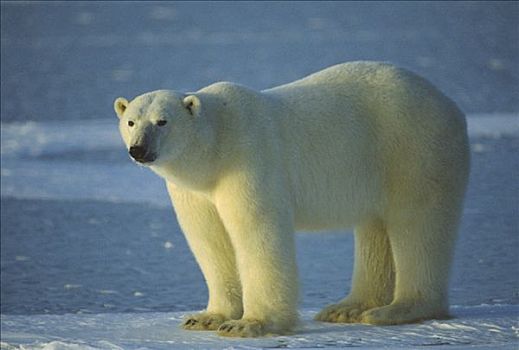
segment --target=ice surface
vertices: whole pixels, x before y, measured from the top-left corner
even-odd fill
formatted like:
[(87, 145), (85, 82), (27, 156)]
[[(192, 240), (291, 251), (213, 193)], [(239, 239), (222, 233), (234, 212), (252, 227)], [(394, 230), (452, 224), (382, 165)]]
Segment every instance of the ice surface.
[[(19, 198), (62, 199), (75, 199), (82, 198), (115, 201), (143, 201), (163, 206), (169, 205), (169, 201), (158, 178), (145, 169), (129, 162), (124, 150), (124, 146), (118, 132), (117, 122), (115, 120), (65, 121), (42, 123), (36, 122), (14, 123), (1, 123), (2, 188), (2, 195)], [(141, 182), (148, 178), (155, 187), (139, 187), (130, 185), (136, 174)], [(114, 186), (114, 179), (118, 179), (119, 186)], [(126, 190), (133, 187), (131, 191)]]
[(29, 349), (179, 349), (255, 349), (278, 348), (303, 349), (320, 348), (347, 348), (351, 347), (400, 349), (433, 346), (437, 349), (483, 348), (488, 349), (516, 349), (519, 345), (519, 325), (517, 321), (519, 306), (495, 306), (453, 307), (454, 319), (429, 321), (419, 324), (381, 327), (364, 325), (327, 324), (311, 320), (316, 311), (309, 310), (301, 311), (302, 322), (293, 335), (270, 337), (259, 339), (229, 339), (218, 337), (212, 332), (184, 331), (179, 326), (184, 313), (167, 313), (79, 315), (64, 315), (2, 316), (2, 349), (18, 348)]

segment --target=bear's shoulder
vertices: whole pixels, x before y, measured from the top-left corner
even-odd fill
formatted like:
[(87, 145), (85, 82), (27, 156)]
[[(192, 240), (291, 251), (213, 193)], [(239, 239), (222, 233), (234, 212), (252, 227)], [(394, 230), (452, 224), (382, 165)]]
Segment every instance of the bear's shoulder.
[(261, 93), (253, 89), (240, 84), (225, 81), (212, 84), (198, 91), (199, 95), (210, 99), (219, 101), (229, 108), (236, 108), (239, 106), (244, 106), (256, 103), (263, 98)]
[(199, 92), (211, 93), (215, 94), (219, 94), (223, 95), (230, 94), (253, 93), (253, 94), (258, 92), (246, 86), (236, 83), (225, 81), (216, 82), (206, 87), (202, 88)]

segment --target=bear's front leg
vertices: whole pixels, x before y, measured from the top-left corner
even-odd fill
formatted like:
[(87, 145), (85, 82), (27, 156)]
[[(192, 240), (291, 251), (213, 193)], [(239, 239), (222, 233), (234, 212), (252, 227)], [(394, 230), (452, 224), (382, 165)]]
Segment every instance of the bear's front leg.
[(218, 194), (216, 202), (217, 208), (231, 239), (235, 252), (242, 288), (244, 313), (242, 319), (226, 321), (218, 329), (218, 335), (237, 337), (256, 337), (268, 334), (282, 334), (287, 332), (295, 325), (297, 318), (298, 284), (295, 255), (294, 232), (290, 207), (284, 200), (283, 192), (275, 190), (275, 186), (258, 189), (251, 180), (241, 182), (234, 178), (231, 186)]
[(206, 310), (186, 317), (182, 325), (183, 329), (194, 330), (216, 330), (223, 322), (233, 319), (238, 319), (242, 316), (243, 310), (241, 295), (241, 288), (233, 249), (229, 238), (213, 204), (205, 198), (199, 195), (179, 189), (168, 182), (168, 190), (174, 205), (178, 220), (190, 247), (204, 275), (208, 288), (209, 298)]

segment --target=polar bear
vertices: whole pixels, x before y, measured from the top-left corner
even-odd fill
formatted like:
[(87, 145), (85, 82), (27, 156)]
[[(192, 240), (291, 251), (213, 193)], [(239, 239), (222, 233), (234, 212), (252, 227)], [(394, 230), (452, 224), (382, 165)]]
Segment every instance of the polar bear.
[(469, 151), (465, 118), (457, 106), (423, 78), (389, 64), (373, 62), (351, 62), (331, 67), (289, 84), (262, 91), (227, 82), (216, 83), (191, 94), (161, 90), (140, 95), (131, 101), (119, 97), (113, 105), (120, 120), (120, 132), (131, 156), (135, 161), (148, 167), (164, 179), (180, 225), (204, 275), (210, 293), (206, 311), (187, 317), (183, 324), (185, 329), (218, 331), (223, 336), (248, 337), (287, 333), (297, 322), (298, 282), (294, 242), (294, 231), (354, 228), (355, 254), (351, 291), (344, 299), (323, 309), (315, 318), (320, 321), (349, 323), (356, 322), (380, 325), (398, 324), (445, 317), (448, 312), (448, 287), (449, 273), (469, 170)]

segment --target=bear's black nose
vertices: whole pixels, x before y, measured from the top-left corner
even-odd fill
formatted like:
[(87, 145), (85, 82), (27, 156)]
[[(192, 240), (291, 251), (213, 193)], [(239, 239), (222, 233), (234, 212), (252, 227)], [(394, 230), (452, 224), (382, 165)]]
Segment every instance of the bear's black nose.
[(155, 160), (155, 156), (152, 154), (148, 154), (147, 150), (145, 147), (141, 146), (131, 146), (129, 150), (129, 153), (132, 158), (141, 163), (151, 162), (151, 161)]
[(146, 153), (146, 149), (144, 147), (140, 146), (131, 146), (129, 150), (129, 154), (135, 159), (137, 160), (142, 158), (144, 157)]

